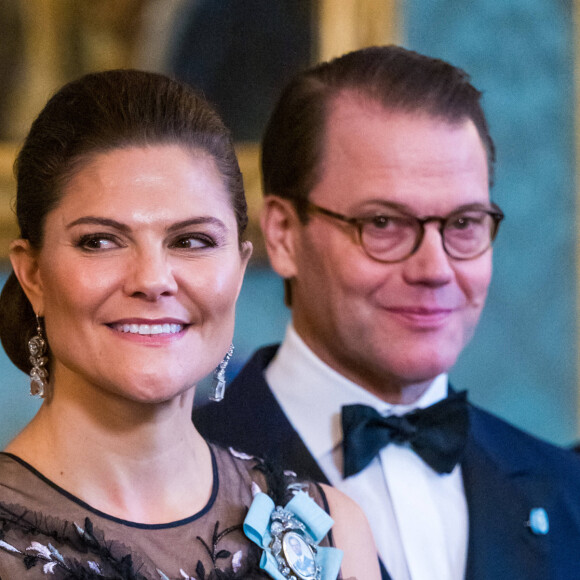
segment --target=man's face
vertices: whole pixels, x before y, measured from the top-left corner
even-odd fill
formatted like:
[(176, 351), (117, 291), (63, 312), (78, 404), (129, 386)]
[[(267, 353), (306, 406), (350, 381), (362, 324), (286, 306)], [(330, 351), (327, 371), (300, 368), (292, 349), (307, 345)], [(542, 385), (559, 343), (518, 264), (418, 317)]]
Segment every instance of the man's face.
[[(283, 277), (292, 278), (293, 323), (299, 335), (320, 358), (338, 372), (386, 400), (405, 402), (418, 397), (432, 378), (450, 369), (473, 334), (484, 304), (492, 272), (492, 249), (474, 259), (460, 261), (449, 257), (444, 251), (438, 223), (428, 222), (421, 246), (412, 256), (398, 263), (381, 263), (369, 257), (361, 247), (354, 227), (314, 212), (306, 224), (290, 218), (287, 234), (291, 250), (282, 266), (270, 242), (270, 253), (274, 267)], [(454, 124), (425, 115), (387, 111), (379, 106), (342, 94), (334, 103), (329, 114), (321, 168), (321, 179), (309, 195), (312, 203), (350, 217), (368, 217), (385, 210), (385, 203), (396, 204), (414, 216), (445, 216), (462, 206), (474, 204), (489, 208), (488, 168), (486, 154), (474, 124), (470, 120)], [(272, 207), (266, 206), (264, 225)]]

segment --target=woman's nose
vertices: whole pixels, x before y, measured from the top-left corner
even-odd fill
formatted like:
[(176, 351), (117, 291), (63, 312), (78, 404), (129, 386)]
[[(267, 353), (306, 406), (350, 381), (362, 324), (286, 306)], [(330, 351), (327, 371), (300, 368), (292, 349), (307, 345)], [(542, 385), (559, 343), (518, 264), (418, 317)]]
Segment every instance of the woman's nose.
[(173, 274), (173, 270), (166, 254), (159, 250), (150, 250), (148, 251), (140, 251), (135, 254), (129, 267), (126, 278), (125, 290), (126, 294), (131, 296), (142, 297), (148, 300), (154, 301), (163, 296), (169, 296), (177, 293), (177, 283)]

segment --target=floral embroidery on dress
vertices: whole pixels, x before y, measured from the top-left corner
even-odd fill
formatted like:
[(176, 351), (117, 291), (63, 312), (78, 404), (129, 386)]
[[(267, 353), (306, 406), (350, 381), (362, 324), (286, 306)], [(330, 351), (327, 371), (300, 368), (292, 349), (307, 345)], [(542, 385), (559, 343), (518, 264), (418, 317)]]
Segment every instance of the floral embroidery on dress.
[[(0, 548), (21, 559), (27, 571), (41, 565), (43, 573), (68, 579), (97, 580), (111, 579), (128, 580), (148, 580), (135, 567), (130, 553), (126, 553), (122, 556), (116, 556), (112, 550), (125, 551), (120, 543), (106, 542), (102, 534), (95, 531), (89, 518), (85, 519), (84, 528), (75, 523), (71, 524), (33, 512), (19, 506), (6, 505), (0, 502)], [(77, 554), (91, 554), (95, 558), (82, 562), (74, 558), (64, 556), (55, 544), (72, 549)], [(25, 539), (34, 537), (26, 548), (19, 548), (6, 540), (10, 535), (21, 536)]]
[[(199, 536), (196, 538), (203, 546), (214, 566), (214, 572), (217, 568), (218, 560), (232, 558), (232, 570), (235, 574), (241, 567), (241, 561), (242, 553), (239, 551), (232, 555), (230, 551), (223, 549), (219, 549), (219, 541), (232, 532), (242, 529), (242, 524), (227, 528), (219, 533), (219, 520), (215, 525), (212, 538), (211, 545), (209, 545)], [(211, 576), (206, 576), (206, 572), (202, 562), (199, 560), (196, 567), (196, 580), (205, 580)]]
[[(25, 537), (37, 537), (23, 550), (1, 538), (0, 549), (21, 558), (26, 571), (36, 566), (41, 566), (44, 574), (68, 580), (154, 580), (142, 573), (140, 565), (136, 568), (131, 554), (119, 543), (106, 541), (103, 534), (94, 530), (90, 518), (85, 518), (84, 527), (36, 514), (17, 506), (6, 506), (0, 502), (0, 537), (5, 538), (11, 531), (18, 531)], [(193, 576), (180, 569), (180, 577), (174, 579), (157, 568), (158, 580), (242, 580), (251, 570), (242, 571), (242, 551), (233, 552), (219, 548), (220, 541), (229, 534), (242, 528), (241, 524), (219, 531), (219, 522), (216, 522), (211, 539), (209, 543), (199, 536), (197, 538), (213, 565), (213, 569), (207, 570), (199, 559)], [(74, 558), (63, 556), (61, 552), (54, 544), (60, 544), (74, 549), (77, 553), (90, 555), (95, 557), (82, 562)], [(231, 558), (231, 570), (224, 570), (219, 567), (220, 562)], [(253, 558), (248, 557), (248, 562), (260, 559), (255, 553)], [(116, 555), (121, 550), (123, 555)], [(44, 544), (39, 538), (45, 539)]]

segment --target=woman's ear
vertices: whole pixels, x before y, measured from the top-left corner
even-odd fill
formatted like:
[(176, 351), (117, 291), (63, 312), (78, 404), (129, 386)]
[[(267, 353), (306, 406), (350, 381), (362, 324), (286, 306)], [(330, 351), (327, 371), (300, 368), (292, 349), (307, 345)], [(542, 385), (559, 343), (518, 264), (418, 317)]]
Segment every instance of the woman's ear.
[(244, 278), (245, 272), (253, 251), (253, 246), (251, 242), (246, 240), (242, 242), (242, 245), (240, 250), (241, 262), (240, 277), (236, 297), (239, 297)]
[(29, 300), (35, 313), (39, 316), (43, 316), (44, 306), (44, 301), (43, 290), (39, 272), (38, 261), (38, 251), (32, 248), (29, 241), (24, 239), (17, 239), (11, 243), (9, 250), (9, 256), (15, 274), (21, 286)]
[(244, 265), (244, 269), (246, 267), (253, 253), (253, 246), (251, 242), (247, 240), (243, 242), (242, 241), (241, 253), (241, 257)]
[(264, 201), (264, 205), (261, 215), (261, 226), (269, 259), (273, 269), (284, 279), (292, 279), (296, 274), (296, 244), (300, 226), (300, 221), (291, 201), (274, 195), (267, 195)]

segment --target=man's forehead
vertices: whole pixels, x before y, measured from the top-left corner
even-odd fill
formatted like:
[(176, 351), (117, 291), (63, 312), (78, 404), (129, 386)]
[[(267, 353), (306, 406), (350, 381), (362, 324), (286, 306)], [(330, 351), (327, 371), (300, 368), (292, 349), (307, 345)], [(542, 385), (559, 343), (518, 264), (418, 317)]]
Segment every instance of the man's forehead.
[(327, 135), (329, 128), (342, 124), (354, 124), (358, 123), (382, 121), (395, 124), (408, 122), (421, 123), (428, 125), (438, 125), (456, 128), (474, 123), (467, 117), (461, 117), (457, 119), (448, 118), (441, 114), (434, 113), (426, 109), (412, 108), (383, 103), (379, 99), (362, 92), (357, 92), (351, 89), (338, 92), (328, 103), (326, 119)]
[[(329, 147), (341, 142), (349, 141), (356, 135), (362, 138), (361, 143), (365, 143), (365, 135), (374, 125), (382, 125), (385, 131), (391, 131), (395, 132), (397, 128), (403, 127), (403, 134), (419, 130), (426, 127), (440, 127), (443, 131), (450, 130), (465, 129), (476, 134), (486, 157), (489, 178), (491, 168), (486, 143), (475, 123), (470, 117), (465, 116), (454, 119), (425, 109), (404, 107), (382, 101), (378, 98), (364, 92), (351, 89), (344, 89), (332, 97), (328, 103), (323, 137), (321, 145), (321, 160), (325, 159)], [(369, 141), (373, 138), (369, 134)]]
[(470, 120), (454, 123), (429, 114), (388, 109), (377, 103), (369, 102), (357, 95), (346, 94), (335, 100), (329, 116), (321, 159), (321, 178), (311, 192), (310, 201), (324, 205), (332, 204), (332, 209), (350, 213), (365, 210), (384, 202), (403, 204), (410, 213), (421, 215), (448, 213), (466, 204), (489, 204), (488, 166), (486, 152), (475, 124)]
[(474, 122), (468, 118), (463, 118), (456, 121), (423, 111), (410, 111), (394, 107), (388, 107), (367, 97), (355, 94), (350, 91), (339, 94), (332, 102), (327, 112), (321, 154), (321, 160), (328, 160), (329, 151), (371, 154), (375, 151), (389, 151), (394, 161), (401, 150), (415, 146), (423, 149), (431, 147), (434, 151), (456, 147), (454, 141), (463, 141), (467, 138), (480, 145), (483, 153), (487, 157), (484, 143)]

